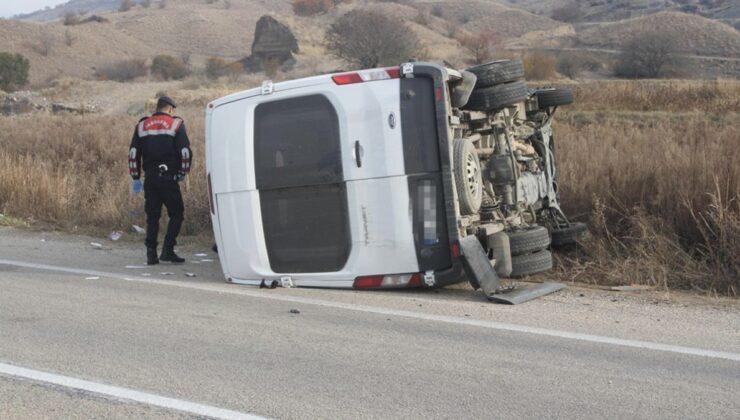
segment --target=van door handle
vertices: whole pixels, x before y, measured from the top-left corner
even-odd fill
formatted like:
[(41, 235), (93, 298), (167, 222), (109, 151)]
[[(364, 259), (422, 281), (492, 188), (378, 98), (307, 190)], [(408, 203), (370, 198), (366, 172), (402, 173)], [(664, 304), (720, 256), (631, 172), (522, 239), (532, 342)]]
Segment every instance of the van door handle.
[(359, 141), (355, 141), (354, 151), (354, 155), (357, 167), (360, 168), (362, 167), (362, 154), (363, 150), (361, 145)]

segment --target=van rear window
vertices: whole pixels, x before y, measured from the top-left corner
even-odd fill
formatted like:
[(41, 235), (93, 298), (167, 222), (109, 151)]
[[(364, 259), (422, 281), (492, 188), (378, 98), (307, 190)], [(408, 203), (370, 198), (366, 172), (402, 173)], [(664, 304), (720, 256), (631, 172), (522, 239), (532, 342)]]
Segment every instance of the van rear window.
[(258, 189), (289, 187), (343, 182), (343, 175), (340, 151), (340, 139), (337, 113), (327, 98), (322, 95), (311, 95), (260, 104), (255, 111), (254, 135), (256, 184)]
[(401, 119), (405, 167), (405, 174), (416, 174), (440, 171), (437, 125), (435, 106), (434, 88), (432, 79), (426, 78), (403, 78), (401, 82)]

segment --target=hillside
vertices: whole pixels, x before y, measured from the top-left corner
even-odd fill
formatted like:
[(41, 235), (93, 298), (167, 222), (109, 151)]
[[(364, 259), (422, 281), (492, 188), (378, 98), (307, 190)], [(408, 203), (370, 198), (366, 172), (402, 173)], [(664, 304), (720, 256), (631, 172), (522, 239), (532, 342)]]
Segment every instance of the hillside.
[(740, 19), (740, 1), (736, 0), (624, 0), (617, 1), (609, 0), (497, 0), (501, 3), (511, 7), (520, 8), (529, 12), (546, 16), (552, 16), (557, 10), (573, 4), (577, 5), (578, 12), (574, 14), (576, 22), (606, 22), (634, 18), (667, 11), (690, 13), (709, 18), (723, 21), (732, 25)]
[[(425, 59), (462, 65), (470, 59), (470, 53), (461, 47), (458, 37), (488, 33), (504, 47), (517, 50), (579, 48), (614, 51), (620, 49), (633, 37), (657, 29), (672, 34), (685, 54), (704, 56), (740, 57), (740, 34), (730, 26), (692, 14), (665, 12), (614, 22), (571, 25), (492, 0), (423, 0), (401, 4), (387, 1), (356, 0), (349, 4), (343, 4), (328, 13), (311, 16), (296, 16), (291, 8), (292, 0), (217, 0), (212, 3), (202, 0), (167, 1), (165, 8), (158, 7), (156, 2), (149, 8), (136, 7), (127, 12), (95, 12), (108, 22), (64, 26), (61, 20), (42, 23), (25, 20), (0, 20), (0, 50), (21, 53), (31, 61), (31, 80), (36, 86), (64, 76), (88, 79), (93, 77), (96, 70), (120, 60), (136, 58), (146, 60), (163, 53), (188, 59), (194, 69), (202, 69), (207, 57), (216, 56), (233, 62), (249, 55), (256, 21), (268, 13), (291, 28), (299, 42), (300, 52), (297, 58), (297, 74), (313, 74), (343, 67), (343, 63), (327, 54), (324, 47), (324, 31), (342, 14), (354, 9), (369, 9), (404, 19), (422, 41)], [(739, 60), (730, 60), (728, 65), (714, 65), (708, 75), (737, 75)], [(108, 0), (73, 0), (64, 7), (104, 7)], [(535, 3), (521, 0), (516, 5), (522, 7)], [(560, 0), (543, 1), (543, 7), (555, 4)]]
[(636, 36), (638, 37), (652, 31), (659, 31), (669, 34), (676, 42), (679, 50), (687, 54), (729, 57), (740, 57), (740, 33), (727, 25), (717, 23), (709, 19), (698, 16), (681, 13), (663, 12), (642, 17), (590, 27), (578, 33), (577, 40), (579, 45), (595, 48), (619, 49)]

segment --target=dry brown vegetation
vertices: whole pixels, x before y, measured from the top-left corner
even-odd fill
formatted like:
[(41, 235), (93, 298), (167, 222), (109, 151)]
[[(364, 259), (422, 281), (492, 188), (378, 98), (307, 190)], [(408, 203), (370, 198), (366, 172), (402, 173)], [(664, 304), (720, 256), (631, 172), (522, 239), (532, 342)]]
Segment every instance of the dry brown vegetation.
[[(556, 121), (556, 138), (564, 205), (569, 216), (590, 223), (591, 234), (582, 246), (560, 254), (557, 274), (563, 279), (602, 284), (640, 283), (669, 288), (690, 288), (732, 295), (740, 293), (740, 164), (740, 128), (737, 123), (740, 112), (740, 82), (635, 81), (572, 83), (578, 103), (559, 112)], [(130, 231), (131, 224), (144, 224), (143, 196), (131, 194), (126, 162), (126, 153), (136, 118), (124, 115), (55, 116), (39, 115), (0, 118), (0, 212), (28, 221), (68, 229), (77, 226)], [(185, 234), (210, 235), (203, 162), (203, 103), (226, 92), (214, 89), (177, 92), (194, 148), (196, 164), (186, 194)]]
[(740, 294), (740, 181), (739, 150), (740, 129), (736, 123), (740, 114), (740, 82), (634, 82), (616, 81), (612, 82), (595, 82), (575, 85), (577, 104), (557, 117), (556, 131), (563, 199), (568, 213), (590, 222), (592, 233), (583, 246), (565, 254), (560, 265), (562, 278), (604, 284), (640, 283), (667, 288), (697, 289), (732, 295)]

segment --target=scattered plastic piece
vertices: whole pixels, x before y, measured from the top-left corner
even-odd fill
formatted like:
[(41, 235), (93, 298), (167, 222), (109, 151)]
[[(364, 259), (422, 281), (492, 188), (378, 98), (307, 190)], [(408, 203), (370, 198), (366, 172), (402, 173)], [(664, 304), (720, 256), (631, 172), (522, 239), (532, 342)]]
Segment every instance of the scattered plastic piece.
[(46, 242), (46, 239), (42, 239), (39, 241), (43, 242)]
[(196, 274), (192, 273), (185, 273), (186, 277), (196, 277)]
[(176, 273), (170, 272), (162, 272), (161, 275), (167, 276), (171, 276), (175, 274)]
[(211, 259), (201, 259), (201, 262), (213, 262), (213, 260)]
[(121, 231), (112, 231), (109, 235), (109, 239), (113, 241), (117, 241), (123, 236), (123, 232)]
[(144, 234), (146, 231), (145, 229), (137, 225), (132, 225), (132, 227), (136, 233), (140, 234)]
[(208, 255), (209, 254), (202, 253), (198, 253), (193, 255), (196, 257), (207, 257)]
[(300, 314), (300, 311), (296, 309), (292, 309), (291, 308), (290, 313), (295, 314)]
[(142, 269), (146, 268), (145, 266), (129, 265), (128, 265), (124, 267), (128, 269)]
[(94, 276), (92, 277), (86, 277), (85, 280), (98, 280), (101, 278), (99, 277)]
[(102, 248), (103, 246), (102, 244), (95, 242), (90, 242), (90, 245), (96, 248)]
[(652, 288), (651, 286), (643, 285), (631, 285), (629, 286), (619, 286), (611, 287), (610, 290), (615, 291), (621, 291), (625, 292), (634, 291), (640, 291), (651, 290)]

